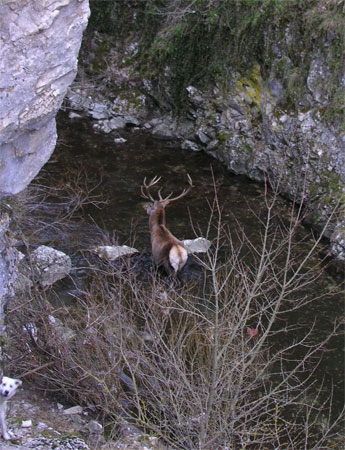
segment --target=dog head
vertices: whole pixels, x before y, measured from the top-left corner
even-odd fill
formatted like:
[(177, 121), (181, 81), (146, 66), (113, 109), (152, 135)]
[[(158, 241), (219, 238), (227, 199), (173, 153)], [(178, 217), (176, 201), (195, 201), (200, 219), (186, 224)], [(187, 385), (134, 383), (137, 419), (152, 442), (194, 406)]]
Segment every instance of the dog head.
[(17, 389), (22, 383), (22, 381), (17, 379), (10, 378), (5, 376), (3, 376), (1, 381), (0, 388), (0, 395), (6, 398), (11, 398), (15, 393)]

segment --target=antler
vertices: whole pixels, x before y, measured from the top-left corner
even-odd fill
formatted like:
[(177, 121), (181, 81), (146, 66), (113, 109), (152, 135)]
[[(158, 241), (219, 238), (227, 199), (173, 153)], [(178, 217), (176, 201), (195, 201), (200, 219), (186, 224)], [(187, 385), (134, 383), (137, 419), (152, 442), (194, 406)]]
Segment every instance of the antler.
[(181, 194), (175, 197), (171, 198), (171, 197), (173, 193), (172, 191), (168, 196), (163, 199), (161, 196), (160, 192), (161, 190), (158, 191), (159, 199), (162, 202), (166, 203), (166, 205), (171, 202), (179, 199), (185, 196), (190, 190), (193, 187), (192, 180), (189, 174), (187, 174), (188, 181), (189, 187), (184, 189)]
[[(150, 200), (154, 203), (155, 201), (149, 192), (149, 189), (158, 182), (161, 178), (161, 177), (156, 176), (148, 183), (150, 184), (146, 184), (146, 176), (143, 181), (143, 186), (141, 186), (141, 191), (142, 197)], [(145, 194), (144, 189), (145, 187), (146, 192)]]
[[(169, 203), (173, 201), (177, 200), (185, 196), (190, 190), (193, 187), (192, 180), (189, 174), (187, 174), (188, 181), (189, 187), (184, 189), (181, 194), (175, 197), (171, 198), (171, 197), (173, 193), (172, 191), (169, 195), (164, 198), (161, 195), (161, 189), (159, 189), (158, 193), (159, 201), (165, 203), (165, 206)], [(156, 202), (152, 196), (149, 192), (149, 189), (158, 182), (161, 178), (162, 177), (155, 176), (147, 185), (146, 181), (146, 177), (144, 178), (143, 185), (141, 188), (141, 193), (143, 197), (152, 201), (152, 202)], [(145, 187), (146, 192), (145, 194), (144, 189)]]

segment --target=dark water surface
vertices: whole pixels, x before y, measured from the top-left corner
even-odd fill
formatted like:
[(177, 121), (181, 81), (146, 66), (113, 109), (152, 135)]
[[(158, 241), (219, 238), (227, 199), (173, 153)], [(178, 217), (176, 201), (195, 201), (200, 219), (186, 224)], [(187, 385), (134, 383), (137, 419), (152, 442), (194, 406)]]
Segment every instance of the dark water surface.
[[(120, 134), (128, 141), (123, 144), (115, 144), (114, 140), (119, 134), (99, 134), (93, 130), (91, 121), (86, 119), (69, 120), (64, 113), (58, 118), (59, 140), (55, 153), (43, 170), (50, 182), (57, 185), (70, 182), (73, 177), (86, 181), (89, 186), (97, 186), (92, 194), (108, 200), (100, 209), (92, 205), (84, 209), (84, 221), (89, 224), (95, 224), (105, 230), (109, 239), (120, 244), (132, 245), (141, 251), (149, 252), (150, 246), (147, 215), (144, 209), (145, 200), (140, 197), (140, 188), (144, 177), (162, 176), (163, 195), (172, 191), (178, 193), (186, 186), (187, 172), (192, 178), (195, 186), (187, 196), (167, 208), (167, 222), (169, 227), (179, 239), (195, 238), (190, 221), (191, 216), (195, 226), (199, 226), (201, 236), (207, 228), (210, 216), (209, 202), (214, 198), (213, 175), (216, 181), (223, 220), (234, 232), (241, 226), (252, 241), (260, 243), (259, 222), (253, 215), (253, 210), (259, 218), (264, 218), (266, 213), (264, 187), (243, 177), (231, 174), (219, 163), (203, 153), (184, 151), (169, 142), (155, 139), (138, 131), (129, 130)], [(315, 321), (314, 339), (323, 338), (333, 329), (334, 322), (344, 316), (344, 296), (339, 294), (319, 300), (289, 315), (287, 320), (290, 325), (296, 323), (303, 324), (304, 331), (309, 329)], [(332, 337), (317, 371), (320, 380), (324, 377), (325, 393), (330, 392), (332, 383), (334, 387), (334, 409), (340, 411), (344, 403), (344, 336)], [(326, 271), (320, 280), (310, 287), (310, 296), (317, 296), (325, 286), (334, 286), (340, 282), (333, 273)], [(305, 242), (301, 246), (307, 253), (314, 241), (307, 228), (301, 226), (297, 237)], [(280, 198), (275, 206), (282, 216), (282, 221), (288, 223), (290, 211), (290, 203)], [(83, 242), (75, 243), (71, 236), (57, 247), (71, 254), (69, 247), (77, 248)], [(322, 244), (318, 253), (311, 259), (310, 264), (321, 265)]]

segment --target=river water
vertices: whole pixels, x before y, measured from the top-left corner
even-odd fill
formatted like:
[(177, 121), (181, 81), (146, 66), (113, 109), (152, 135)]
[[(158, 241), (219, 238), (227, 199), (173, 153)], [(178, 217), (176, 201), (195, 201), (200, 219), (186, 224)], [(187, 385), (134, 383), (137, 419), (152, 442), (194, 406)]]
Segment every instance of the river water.
[[(86, 227), (56, 242), (50, 235), (50, 243), (75, 257), (74, 263), (78, 265), (77, 252), (92, 242), (99, 244), (109, 242), (134, 246), (140, 251), (149, 253), (150, 245), (147, 215), (144, 208), (146, 201), (140, 197), (140, 188), (144, 177), (150, 178), (159, 174), (162, 178), (160, 184), (163, 188), (163, 195), (172, 191), (179, 193), (187, 184), (187, 173), (189, 173), (195, 186), (186, 197), (167, 208), (167, 222), (169, 227), (179, 239), (188, 239), (205, 234), (210, 218), (210, 205), (214, 197), (215, 184), (222, 211), (222, 221), (235, 233), (241, 226), (250, 240), (259, 244), (259, 220), (264, 218), (266, 214), (264, 186), (251, 181), (244, 177), (231, 174), (219, 163), (204, 153), (181, 150), (175, 143), (154, 139), (150, 135), (134, 130), (121, 131), (121, 136), (127, 139), (126, 143), (116, 144), (113, 138), (120, 137), (120, 133), (102, 134), (95, 131), (89, 119), (70, 119), (62, 112), (58, 118), (59, 139), (54, 155), (39, 175), (53, 186), (66, 186), (76, 181), (91, 189), (90, 196), (94, 196), (94, 203), (84, 206), (81, 217)], [(344, 316), (344, 297), (340, 290), (334, 295), (322, 298), (288, 316), (288, 324), (300, 324), (307, 331), (315, 322), (313, 336), (314, 341), (324, 338), (333, 328), (333, 323)], [(316, 373), (317, 378), (324, 379), (326, 395), (334, 385), (334, 411), (340, 411), (344, 403), (344, 336), (335, 336), (330, 340)], [(338, 286), (340, 276), (326, 269), (322, 276), (310, 289), (310, 296), (317, 296), (322, 288)], [(313, 235), (307, 227), (301, 226), (297, 233), (302, 255), (310, 249), (314, 241)], [(279, 198), (275, 207), (282, 222), (288, 223), (291, 205), (289, 201)], [(322, 242), (309, 264), (322, 266), (322, 259), (327, 243)], [(98, 204), (99, 200), (106, 200), (107, 204)], [(194, 233), (190, 218), (198, 232)], [(97, 234), (96, 230), (102, 229), (104, 234)], [(193, 265), (186, 269), (193, 272)]]

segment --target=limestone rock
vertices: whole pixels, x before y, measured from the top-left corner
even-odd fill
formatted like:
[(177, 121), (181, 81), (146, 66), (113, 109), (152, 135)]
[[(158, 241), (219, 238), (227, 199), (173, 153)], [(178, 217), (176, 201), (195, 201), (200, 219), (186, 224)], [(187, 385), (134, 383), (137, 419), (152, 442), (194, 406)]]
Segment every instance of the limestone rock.
[(130, 247), (126, 245), (121, 245), (123, 246), (99, 246), (93, 249), (93, 250), (100, 258), (107, 259), (111, 261), (115, 260), (115, 259), (121, 257), (119, 256), (129, 255), (133, 253), (137, 253), (138, 251), (137, 249)]
[(55, 114), (59, 109), (68, 87), (75, 77), (77, 66), (77, 58), (83, 31), (86, 26), (89, 13), (88, 0), (77, 1), (73, 0), (21, 0), (17, 2), (6, 0), (0, 4), (0, 194), (13, 194), (19, 192), (27, 185), (49, 158), (54, 149), (56, 141), (56, 133)]
[(83, 428), (84, 433), (89, 434), (99, 434), (103, 433), (103, 427), (100, 423), (95, 420), (92, 420), (86, 424)]
[(202, 150), (198, 145), (198, 144), (194, 142), (189, 140), (186, 140), (181, 144), (181, 148), (185, 150), (191, 150), (197, 152)]
[(340, 222), (335, 228), (335, 229), (330, 239), (331, 241), (331, 252), (334, 256), (340, 260), (345, 261), (345, 222)]
[(69, 274), (72, 265), (70, 257), (64, 253), (53, 248), (42, 245), (35, 250), (31, 255), (31, 261), (40, 283), (43, 286), (51, 285), (58, 280), (63, 278)]
[(83, 410), (81, 406), (77, 405), (64, 410), (64, 414), (67, 415), (82, 414)]
[(54, 328), (57, 335), (61, 340), (65, 342), (69, 341), (75, 337), (76, 335), (75, 331), (68, 327), (66, 327), (60, 319), (51, 315), (48, 317), (50, 322)]
[(126, 125), (126, 121), (120, 117), (113, 117), (113, 118), (109, 120), (109, 127), (111, 130), (115, 130), (124, 128)]
[(190, 239), (184, 240), (182, 241), (187, 250), (189, 254), (196, 253), (206, 253), (210, 247), (211, 246), (211, 242), (205, 238), (201, 237), (199, 237), (195, 239)]
[(57, 450), (89, 450), (89, 446), (85, 442), (84, 440), (76, 436), (58, 437), (46, 437), (41, 435), (27, 440), (25, 449), (46, 450), (54, 449)]
[(20, 255), (13, 246), (10, 229), (10, 216), (6, 213), (1, 213), (0, 216), (0, 297), (1, 301), (0, 306), (0, 335), (3, 325), (3, 309), (6, 304), (14, 294), (14, 288), (17, 276), (17, 264), (20, 258)]
[(23, 428), (28, 428), (32, 427), (32, 420), (24, 420), (26, 421), (22, 421), (21, 426)]

